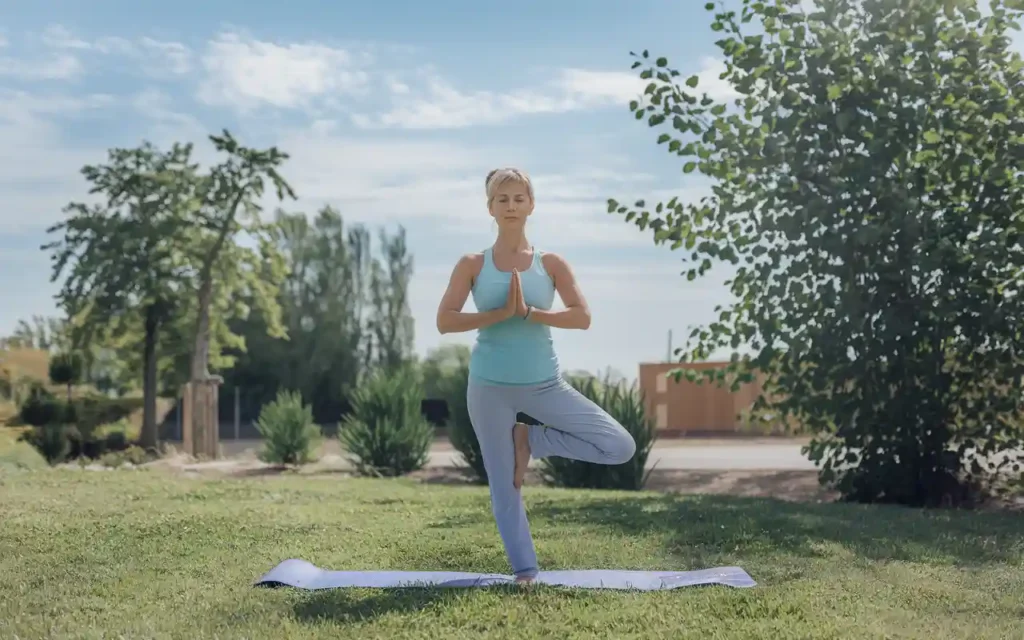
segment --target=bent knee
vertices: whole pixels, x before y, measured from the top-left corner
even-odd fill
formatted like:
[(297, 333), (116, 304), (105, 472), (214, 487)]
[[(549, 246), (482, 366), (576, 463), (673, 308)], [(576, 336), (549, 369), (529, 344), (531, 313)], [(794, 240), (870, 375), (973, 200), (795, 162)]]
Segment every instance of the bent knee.
[(609, 464), (623, 464), (630, 461), (636, 453), (636, 444), (634, 439), (625, 429), (620, 427), (617, 431), (617, 436), (614, 441), (614, 445), (607, 453), (610, 460)]

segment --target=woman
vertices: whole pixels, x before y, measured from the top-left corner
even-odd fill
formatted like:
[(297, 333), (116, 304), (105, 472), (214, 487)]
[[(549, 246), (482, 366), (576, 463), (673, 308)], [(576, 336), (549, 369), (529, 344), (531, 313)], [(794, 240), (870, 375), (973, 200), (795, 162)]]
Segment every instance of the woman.
[[(569, 265), (559, 255), (535, 250), (525, 236), (525, 225), (534, 209), (534, 191), (528, 175), (516, 169), (492, 170), (485, 180), (488, 208), (499, 229), (493, 247), (462, 257), (456, 264), (438, 310), (437, 327), (442, 334), (475, 330), (479, 331), (470, 362), (470, 380), (467, 391), (468, 408), (488, 476), (493, 513), (517, 582), (532, 582), (539, 570), (535, 551), (520, 491), (530, 458), (554, 456), (610, 465), (626, 463), (635, 453), (635, 442), (626, 430), (598, 406), (572, 388), (562, 377), (549, 328), (586, 329), (590, 327), (590, 312)], [(530, 426), (515, 421), (518, 411), (527, 414), (546, 426)], [(461, 311), (471, 292), (478, 313)], [(557, 312), (551, 309), (556, 291), (566, 308)]]

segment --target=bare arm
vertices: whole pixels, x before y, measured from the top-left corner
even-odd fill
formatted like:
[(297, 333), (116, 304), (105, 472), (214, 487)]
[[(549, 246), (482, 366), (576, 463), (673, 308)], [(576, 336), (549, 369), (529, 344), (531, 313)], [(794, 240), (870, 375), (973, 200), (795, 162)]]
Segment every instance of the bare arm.
[(485, 312), (462, 312), (472, 287), (473, 280), (480, 268), (481, 256), (466, 255), (459, 260), (454, 268), (447, 288), (439, 305), (436, 321), (437, 330), (442, 334), (465, 332), (480, 329), (504, 320), (511, 316), (505, 307)]
[(530, 312), (528, 320), (533, 322), (547, 325), (555, 328), (587, 330), (591, 323), (591, 316), (589, 308), (569, 264), (560, 255), (547, 253), (542, 256), (544, 267), (552, 278), (557, 292), (566, 309), (555, 311), (547, 311), (535, 308)]

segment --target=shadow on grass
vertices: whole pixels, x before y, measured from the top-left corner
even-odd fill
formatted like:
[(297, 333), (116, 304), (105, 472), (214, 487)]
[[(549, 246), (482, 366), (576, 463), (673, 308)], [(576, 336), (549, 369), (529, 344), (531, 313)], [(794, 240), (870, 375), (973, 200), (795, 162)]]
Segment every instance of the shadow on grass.
[[(587, 497), (575, 499), (526, 498), (528, 513), (537, 534), (544, 527), (582, 526), (590, 529), (609, 530), (624, 535), (663, 535), (669, 550), (693, 568), (736, 561), (736, 557), (767, 557), (781, 553), (807, 557), (822, 557), (828, 554), (817, 545), (828, 543), (839, 545), (857, 556), (876, 561), (901, 561), (950, 566), (975, 567), (1000, 563), (1019, 564), (1024, 556), (1024, 518), (1017, 514), (944, 510), (916, 510), (902, 507), (841, 504), (805, 504), (772, 499), (724, 496), (618, 495), (614, 497)], [(480, 513), (464, 513), (431, 526), (447, 529), (477, 525), (493, 519), (489, 511), (483, 508)]]
[(346, 589), (315, 591), (303, 596), (293, 607), (294, 616), (300, 621), (313, 623), (327, 621), (343, 623), (352, 623), (371, 620), (389, 615), (452, 607), (486, 592), (501, 593), (503, 598), (529, 598), (541, 592), (548, 596), (555, 594), (563, 598), (575, 599), (586, 598), (589, 594), (555, 588), (539, 587), (524, 588), (513, 586), (490, 586), (470, 588), (446, 588)]

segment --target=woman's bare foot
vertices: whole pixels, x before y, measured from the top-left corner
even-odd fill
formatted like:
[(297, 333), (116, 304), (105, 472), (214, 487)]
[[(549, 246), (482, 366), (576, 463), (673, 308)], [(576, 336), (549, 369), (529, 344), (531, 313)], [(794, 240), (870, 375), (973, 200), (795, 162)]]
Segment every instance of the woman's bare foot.
[(535, 580), (535, 576), (517, 576), (515, 579), (515, 584), (520, 585), (528, 585), (533, 584)]
[(522, 487), (528, 467), (531, 452), (528, 435), (528, 426), (523, 423), (516, 423), (513, 428), (513, 438), (515, 454), (513, 486), (518, 490)]

